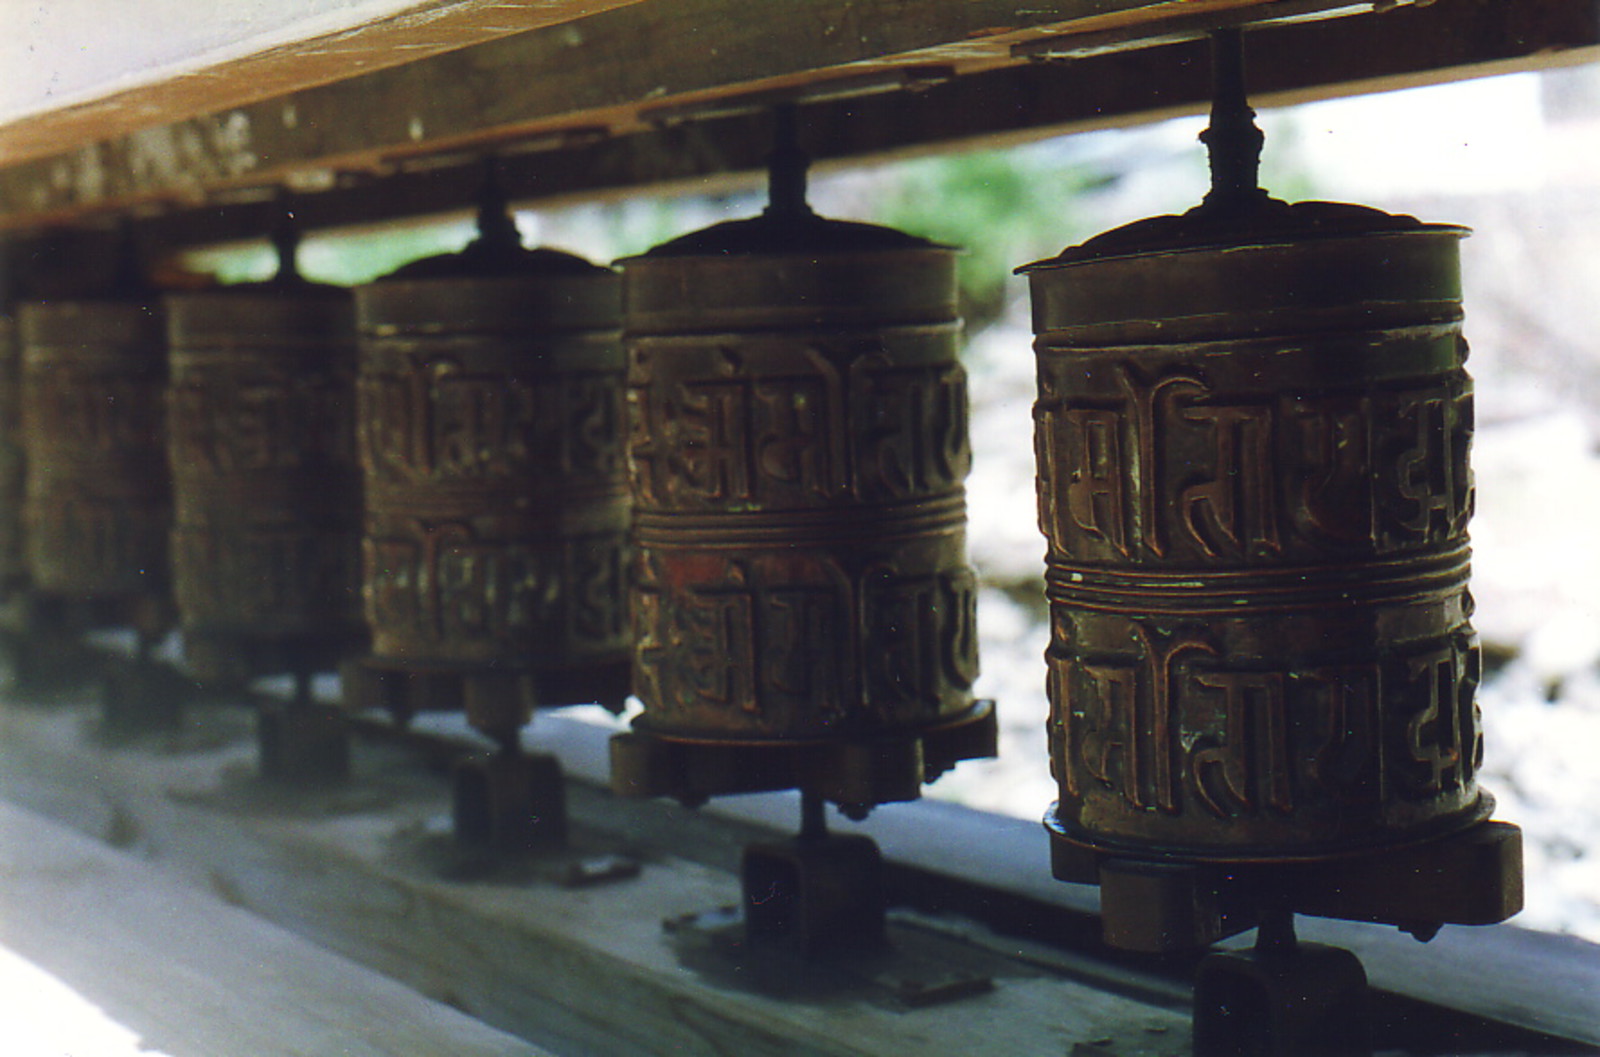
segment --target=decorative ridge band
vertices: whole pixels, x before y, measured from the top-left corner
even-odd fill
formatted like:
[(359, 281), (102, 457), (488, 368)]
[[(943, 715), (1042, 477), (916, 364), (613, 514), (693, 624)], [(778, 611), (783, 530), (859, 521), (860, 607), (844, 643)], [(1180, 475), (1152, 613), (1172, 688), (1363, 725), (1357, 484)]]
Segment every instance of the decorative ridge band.
[(1360, 563), (1288, 566), (1266, 569), (1133, 571), (1074, 565), (1054, 558), (1048, 560), (1046, 577), (1048, 601), (1083, 609), (1117, 612), (1157, 610), (1191, 613), (1250, 613), (1313, 609), (1331, 606), (1402, 604), (1438, 600), (1464, 591), (1469, 576), (1470, 548), (1464, 544), (1449, 551)]

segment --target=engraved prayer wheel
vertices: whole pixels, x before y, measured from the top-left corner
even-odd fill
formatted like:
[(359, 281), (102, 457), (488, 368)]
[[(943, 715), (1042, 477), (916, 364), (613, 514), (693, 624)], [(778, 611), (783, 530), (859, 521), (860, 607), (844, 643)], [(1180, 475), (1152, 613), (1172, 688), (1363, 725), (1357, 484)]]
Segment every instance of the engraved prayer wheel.
[(1107, 941), (1136, 950), (1185, 950), (1295, 912), (1394, 923), (1426, 939), (1442, 924), (1499, 922), (1521, 908), (1520, 831), (1489, 819), (1494, 803), (1475, 783), (1483, 752), (1475, 696), (1482, 669), (1468, 592), (1472, 389), (1465, 367), (1458, 246), (1467, 229), (1335, 202), (1282, 203), (1255, 183), (1262, 138), (1244, 97), (1237, 33), (1217, 36), (1217, 97), (1209, 130), (1213, 190), (1189, 213), (1134, 222), (1022, 269), (1030, 279), (1038, 370), (1035, 425), (1040, 523), (1047, 540), (1049, 747), (1060, 798), (1047, 817), (1057, 878), (1100, 884)]
[(172, 536), (174, 590), (183, 628), (187, 665), (199, 678), (225, 680), (276, 671), (304, 674), (331, 668), (365, 637), (360, 598), (361, 483), (354, 442), (356, 349), (352, 302), (348, 290), (303, 281), (292, 271), (292, 237), (277, 279), (167, 297), (170, 368), (167, 406), (175, 520)]
[(1288, 858), (1411, 841), (1479, 821), (1490, 806), (1473, 781), (1481, 750), (1473, 701), (1480, 668), (1467, 591), (1472, 407), (1461, 328), (1457, 243), (1465, 230), (1330, 203), (1269, 204), (1222, 232), (1200, 221), (1153, 220), (1111, 233), (1030, 270), (1038, 341), (1037, 441), (1041, 524), (1049, 540), (1051, 752), (1061, 794), (1056, 823), (1093, 843), (1153, 846), (1173, 855)]
[(360, 347), (358, 441), (366, 494), (362, 587), (373, 650), (366, 666), (409, 682), (407, 709), (464, 706), (476, 723), (510, 736), (535, 706), (598, 702), (619, 709), (627, 693), (628, 640), (623, 591), (630, 507), (623, 460), (619, 284), (614, 272), (557, 250), (523, 250), (508, 215), (484, 209), (481, 237), (459, 254), (416, 262), (356, 292)]
[(630, 466), (635, 500), (634, 687), (645, 708), (631, 733), (613, 740), (613, 784), (621, 792), (697, 801), (720, 793), (797, 787), (857, 809), (918, 796), (921, 784), (962, 758), (993, 754), (993, 710), (971, 694), (977, 672), (974, 577), (966, 562), (964, 481), (970, 462), (964, 372), (959, 362), (953, 250), (890, 229), (821, 219), (802, 206), (785, 211), (780, 204), (759, 218), (713, 226), (624, 261)]
[(171, 521), (170, 487), (164, 435), (165, 329), (157, 296), (131, 289), (121, 295), (23, 304), (20, 313), (23, 406), (21, 416), (27, 472), (23, 514), (25, 559), (34, 590), (42, 595), (94, 602), (164, 599), (168, 582), (168, 538)]

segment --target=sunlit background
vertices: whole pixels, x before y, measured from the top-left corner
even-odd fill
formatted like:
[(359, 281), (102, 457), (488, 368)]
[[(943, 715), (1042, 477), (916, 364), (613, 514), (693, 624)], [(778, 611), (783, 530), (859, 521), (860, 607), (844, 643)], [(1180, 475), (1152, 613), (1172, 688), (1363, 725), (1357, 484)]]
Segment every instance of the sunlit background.
[[(1576, 67), (1266, 111), (1263, 183), (1280, 197), (1348, 200), (1477, 229), (1464, 246), (1467, 316), (1478, 395), (1474, 596), (1491, 673), (1482, 694), (1488, 752), (1483, 782), (1499, 799), (1501, 816), (1525, 827), (1529, 906), (1520, 923), (1600, 939), (1600, 555), (1600, 457), (1600, 73)], [(975, 463), (969, 486), (971, 556), (986, 584), (980, 603), (983, 694), (999, 701), (1003, 727), (1000, 759), (962, 765), (932, 787), (929, 794), (1023, 817), (1039, 817), (1054, 795), (1045, 756), (1043, 541), (1035, 525), (1030, 411), (1034, 386), (1025, 286), (1010, 270), (1103, 230), (1150, 214), (1183, 211), (1205, 193), (1206, 171), (1196, 118), (1061, 138), (1006, 151), (980, 152), (817, 174), (812, 203), (823, 214), (887, 223), (968, 249), (963, 265)], [(652, 199), (518, 215), (525, 238), (609, 261), (706, 224), (759, 211), (764, 196), (750, 194)], [(330, 281), (363, 282), (423, 254), (458, 249), (472, 234), (466, 219), (354, 236), (312, 238), (301, 253), (305, 272)], [(192, 255), (192, 264), (232, 279), (263, 278), (274, 266), (265, 246)]]

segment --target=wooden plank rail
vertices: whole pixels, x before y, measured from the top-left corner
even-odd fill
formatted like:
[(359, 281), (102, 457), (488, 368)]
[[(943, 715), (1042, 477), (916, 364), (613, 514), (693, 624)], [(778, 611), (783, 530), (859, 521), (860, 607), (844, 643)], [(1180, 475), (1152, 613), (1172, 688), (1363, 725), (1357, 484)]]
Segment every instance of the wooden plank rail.
[[(877, 812), (864, 827), (886, 849), (902, 892), (917, 890), (955, 920), (910, 914), (901, 926), (953, 934), (1000, 959), (995, 993), (937, 1009), (898, 1013), (866, 995), (835, 994), (820, 1021), (813, 999), (756, 994), (696, 968), (662, 931), (662, 919), (737, 901), (737, 885), (728, 870), (744, 840), (794, 825), (795, 805), (787, 796), (734, 798), (694, 814), (653, 803), (619, 803), (582, 782), (572, 786), (573, 810), (584, 848), (630, 849), (646, 863), (640, 880), (573, 891), (530, 874), (463, 871), (446, 853), (444, 786), (411, 756), (371, 744), (362, 748), (355, 785), (331, 795), (267, 796), (249, 780), (251, 750), (244, 713), (226, 708), (197, 713), (183, 736), (115, 749), (93, 744), (86, 705), (45, 709), (0, 705), (0, 796), (131, 847), (248, 908), (430, 995), (559, 1052), (905, 1053), (1065, 1052), (1076, 1042), (1117, 1038), (1130, 1054), (1184, 1052), (1183, 971), (1168, 979), (1149, 966), (1104, 960), (1071, 921), (1092, 922), (1093, 892), (1050, 880), (1040, 826), (930, 802)], [(1449, 930), (1427, 947), (1380, 927), (1307, 921), (1303, 935), (1358, 949), (1376, 986), (1414, 997), (1385, 1000), (1379, 1012), (1391, 1022), (1447, 1023), (1465, 1041), (1547, 1054), (1600, 1044), (1600, 961), (1592, 944), (1506, 928)], [(584, 778), (604, 769), (604, 731), (548, 715), (534, 727), (538, 743), (559, 748), (569, 773)], [(1027, 938), (992, 932), (970, 915), (1026, 930)], [(1570, 1041), (1559, 1043), (1518, 1034), (1513, 1025)], [(1045, 940), (1083, 944), (1078, 954)], [(1004, 904), (1036, 908), (1017, 916)]]
[(8, 1053), (136, 1054), (154, 1050), (175, 1057), (392, 1057), (398, 1054), (449, 1054), (453, 1057), (549, 1057), (542, 1051), (223, 902), (214, 892), (178, 882), (150, 864), (27, 811), (0, 801), (0, 1042)]

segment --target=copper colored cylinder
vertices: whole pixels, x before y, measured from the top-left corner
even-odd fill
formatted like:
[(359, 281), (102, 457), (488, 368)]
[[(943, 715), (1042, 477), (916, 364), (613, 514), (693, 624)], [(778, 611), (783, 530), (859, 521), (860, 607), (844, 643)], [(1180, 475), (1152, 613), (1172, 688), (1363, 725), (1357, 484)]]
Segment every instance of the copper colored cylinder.
[(619, 288), (616, 274), (555, 250), (521, 251), (513, 239), (498, 247), (482, 240), (461, 255), (420, 262), (356, 292), (360, 345), (358, 439), (366, 493), (363, 587), (375, 666), (405, 672), (494, 673), (531, 678), (536, 703), (549, 705), (601, 701), (620, 706), (627, 684), (627, 627), (623, 594), (629, 508), (623, 461)]
[[(771, 215), (713, 227), (624, 262), (630, 446), (638, 553), (633, 588), (635, 691), (645, 706), (634, 730), (648, 739), (714, 747), (841, 748), (815, 760), (825, 782), (776, 764), (742, 778), (693, 775), (659, 789), (689, 796), (754, 788), (849, 786), (844, 772), (878, 766), (850, 757), (849, 746), (907, 744), (934, 730), (993, 721), (971, 694), (977, 671), (974, 576), (966, 562), (964, 480), (970, 464), (965, 376), (959, 361), (953, 251), (887, 228)], [(931, 750), (886, 784), (867, 777), (854, 793), (828, 793), (841, 802), (905, 799), (950, 762)], [(993, 750), (955, 751), (957, 760)]]
[(273, 671), (305, 672), (329, 668), (365, 635), (359, 597), (360, 477), (355, 454), (355, 336), (350, 295), (338, 288), (284, 279), (167, 298), (171, 374), (167, 399), (175, 520), (172, 536), (173, 579), (189, 666), (202, 678), (242, 677)]
[(1041, 525), (1048, 539), (1050, 749), (1061, 796), (1050, 824), (1065, 839), (1109, 852), (1173, 858), (1278, 861), (1381, 849), (1453, 832), (1487, 817), (1491, 803), (1474, 782), (1482, 751), (1474, 696), (1481, 670), (1467, 587), (1472, 391), (1464, 366), (1457, 243), (1466, 231), (1350, 206), (1264, 202), (1256, 211), (1207, 224), (1204, 212), (1130, 225), (1030, 268), (1040, 392), (1035, 411)]
[(114, 300), (62, 300), (21, 306), (23, 445), (28, 468), (23, 515), (26, 565), (36, 592), (81, 601), (163, 596), (168, 585), (168, 538), (171, 520), (170, 488), (164, 437), (165, 333), (160, 307), (150, 296)]

